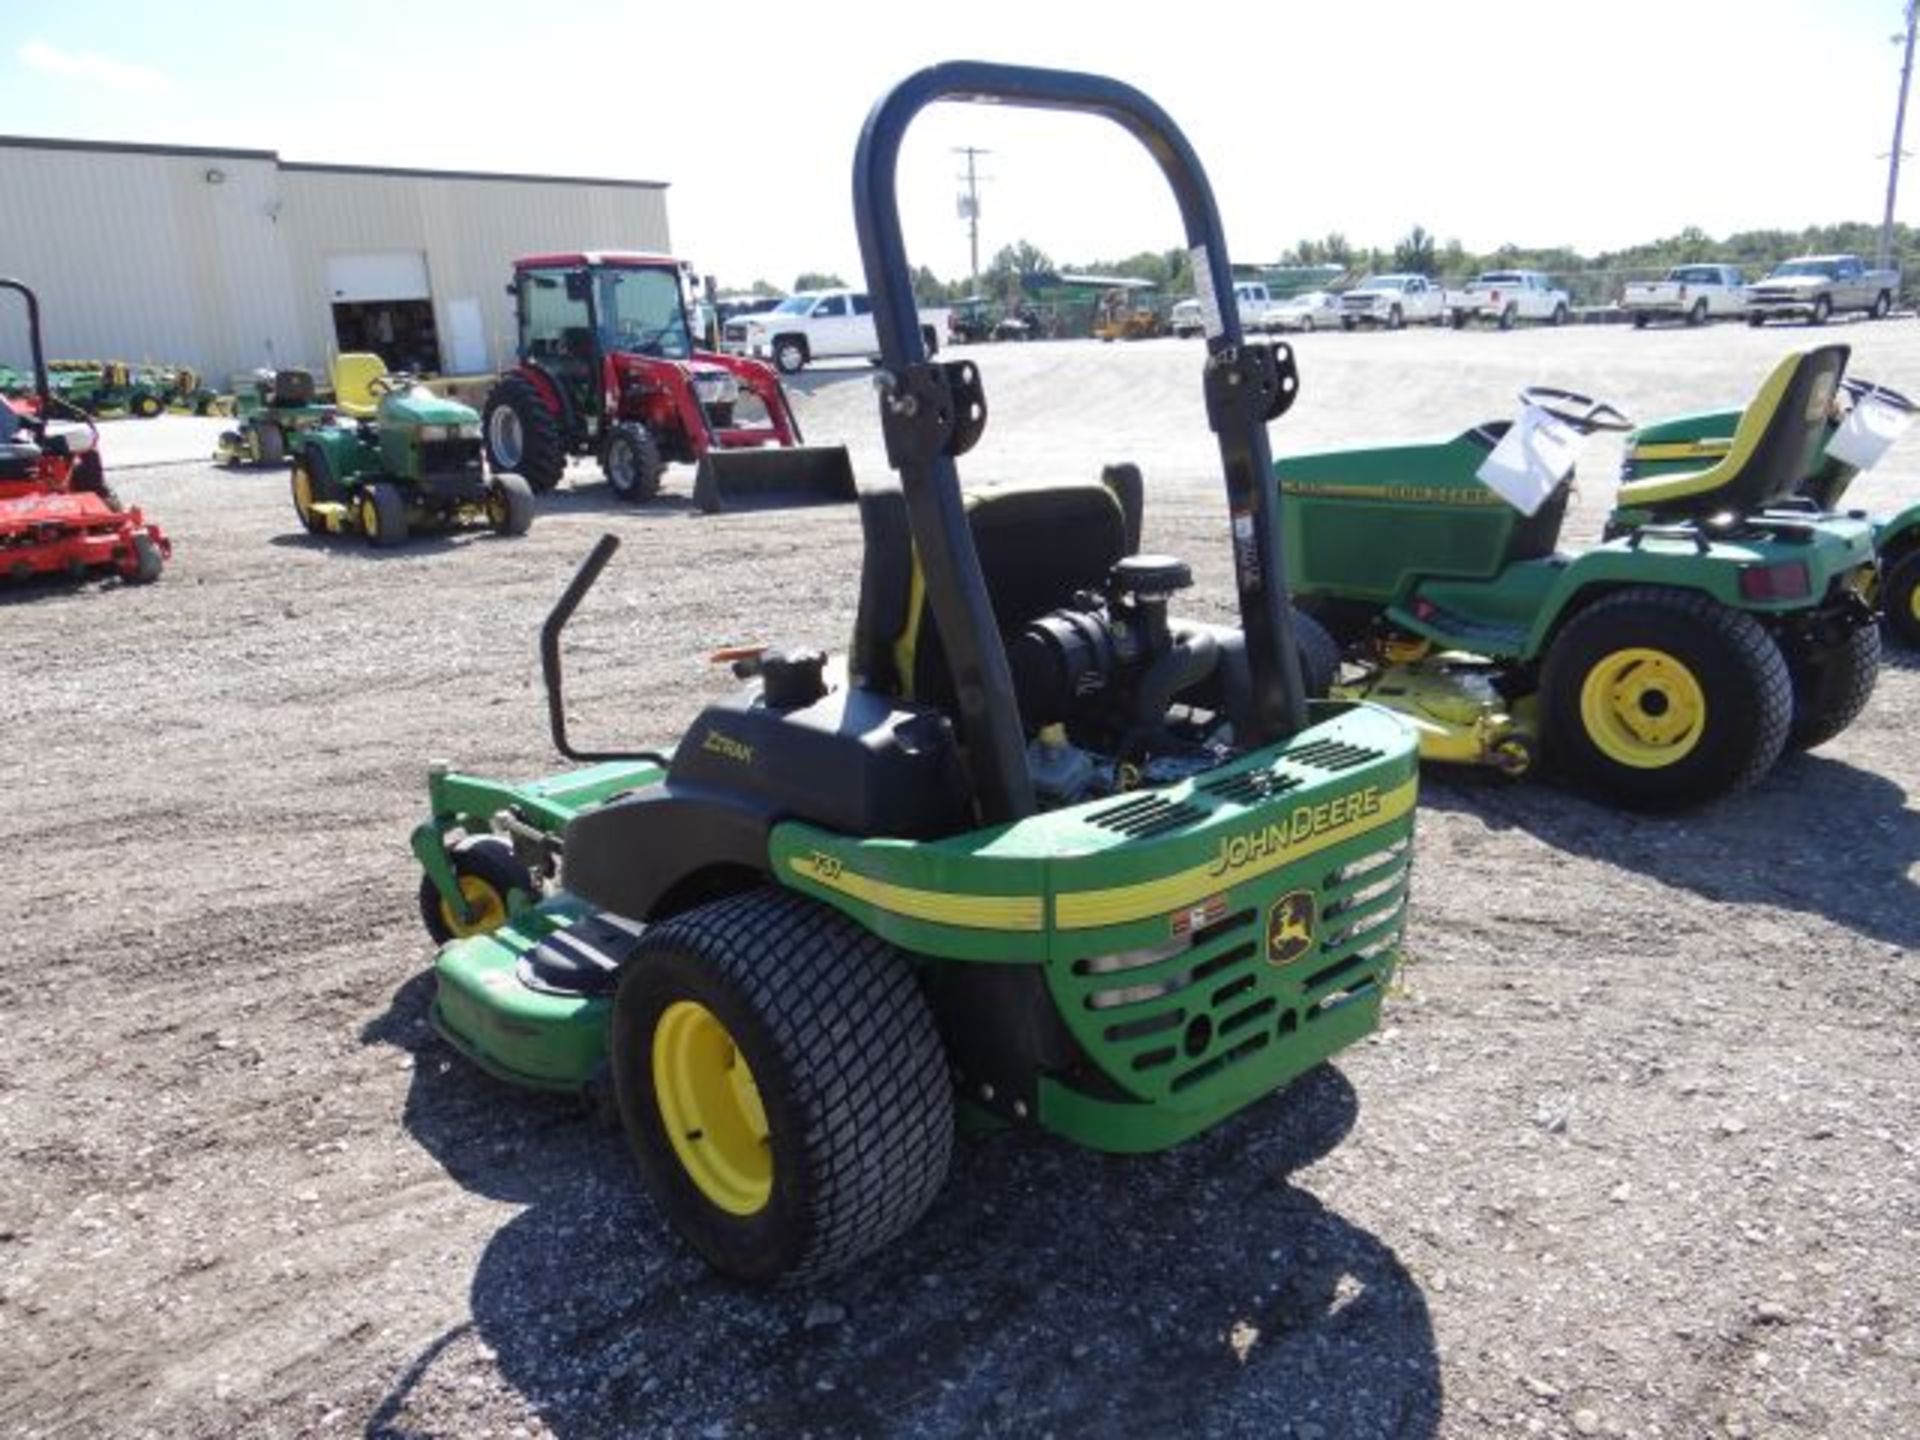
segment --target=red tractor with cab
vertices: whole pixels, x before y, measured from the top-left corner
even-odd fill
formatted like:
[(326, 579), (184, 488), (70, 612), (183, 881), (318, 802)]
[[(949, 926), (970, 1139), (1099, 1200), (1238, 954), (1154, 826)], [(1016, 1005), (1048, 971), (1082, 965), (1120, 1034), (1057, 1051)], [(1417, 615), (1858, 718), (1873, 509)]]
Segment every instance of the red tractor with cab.
[(0, 578), (19, 579), (59, 574), (81, 575), (110, 569), (129, 583), (147, 583), (158, 579), (172, 546), (158, 526), (146, 523), (139, 508), (123, 508), (107, 484), (98, 449), (98, 430), (86, 412), (51, 393), (41, 336), (38, 300), (33, 290), (18, 280), (0, 278), (0, 288), (17, 292), (25, 300), (34, 384), (32, 396), (0, 400)]
[[(635, 503), (654, 497), (668, 462), (695, 463), (694, 501), (705, 512), (744, 503), (778, 504), (856, 499), (851, 464), (844, 447), (807, 447), (778, 376), (762, 362), (697, 349), (685, 302), (688, 267), (671, 257), (635, 252), (578, 252), (527, 257), (515, 262), (512, 285), (518, 319), (518, 364), (497, 382), (484, 405), (483, 432), (489, 462), (495, 470), (516, 472), (542, 493), (560, 483), (570, 455), (595, 455), (616, 495)], [(739, 410), (764, 412), (746, 419)]]

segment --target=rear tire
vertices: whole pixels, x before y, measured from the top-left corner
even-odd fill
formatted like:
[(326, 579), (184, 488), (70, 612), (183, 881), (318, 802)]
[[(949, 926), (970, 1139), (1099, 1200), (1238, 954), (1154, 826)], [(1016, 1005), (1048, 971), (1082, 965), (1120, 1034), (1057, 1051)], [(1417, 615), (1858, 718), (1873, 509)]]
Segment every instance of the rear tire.
[(495, 475), (489, 483), (487, 512), (490, 528), (497, 534), (504, 536), (521, 536), (529, 530), (535, 515), (535, 499), (531, 488), (523, 476), (508, 473)]
[(1404, 313), (1400, 306), (1393, 306), (1389, 312), (1387, 327), (1391, 330), (1400, 330), (1404, 325)]
[(1295, 598), (1294, 609), (1310, 617), (1331, 637), (1342, 652), (1350, 651), (1368, 635), (1381, 612), (1381, 606), (1361, 601), (1328, 596), (1308, 595)]
[(1904, 647), (1920, 649), (1920, 549), (1914, 549), (1894, 561), (1883, 573), (1881, 592), (1884, 623), (1894, 639)]
[(761, 887), (683, 912), (648, 928), (619, 984), (610, 1030), (613, 1083), (623, 1125), (649, 1189), (681, 1237), (722, 1273), (753, 1283), (799, 1280), (846, 1268), (896, 1238), (923, 1214), (945, 1181), (954, 1129), (951, 1079), (933, 1015), (900, 952), (837, 912), (792, 893)]
[(1854, 627), (1838, 644), (1819, 649), (1792, 643), (1782, 645), (1793, 687), (1793, 720), (1787, 743), (1790, 749), (1812, 749), (1838, 736), (1859, 716), (1873, 693), (1881, 659), (1881, 638), (1878, 626), (1868, 623)]
[(1312, 699), (1326, 699), (1338, 677), (1342, 656), (1341, 648), (1332, 635), (1312, 616), (1296, 605), (1292, 617), (1305, 694)]
[(1501, 312), (1497, 322), (1498, 328), (1503, 331), (1511, 330), (1516, 322), (1517, 318), (1517, 309), (1513, 306), (1509, 306)]
[(124, 577), (128, 584), (149, 584), (159, 580), (163, 567), (163, 557), (157, 542), (147, 532), (139, 531), (132, 536), (131, 545), (135, 562), (134, 570)]
[(565, 474), (567, 457), (558, 416), (548, 408), (542, 393), (524, 375), (508, 375), (493, 389), (485, 404), (482, 420), (488, 464), (494, 471), (520, 474), (535, 491), (543, 494), (557, 486)]
[(423, 875), (419, 891), (419, 905), (422, 921), (436, 945), (444, 945), (451, 940), (490, 932), (510, 918), (513, 894), (517, 892), (530, 901), (540, 899), (540, 888), (528, 868), (517, 859), (509, 842), (495, 835), (471, 836), (454, 845), (450, 854), (453, 870), (473, 916), (465, 925), (458, 921), (431, 879)]
[(1564, 326), (1569, 318), (1569, 311), (1567, 306), (1563, 304), (1557, 304), (1550, 318), (1550, 324), (1556, 328)]
[(602, 455), (602, 468), (610, 487), (618, 498), (629, 503), (639, 503), (653, 498), (658, 493), (665, 464), (656, 438), (641, 424), (626, 422), (617, 426), (609, 437)]
[(378, 548), (390, 548), (403, 545), (408, 538), (409, 526), (406, 502), (398, 487), (388, 482), (372, 482), (363, 487), (358, 498), (358, 516), (360, 527), (370, 544)]
[(1882, 291), (1877, 295), (1869, 314), (1869, 318), (1877, 321), (1885, 318), (1890, 313), (1892, 306), (1891, 295), (1886, 291)]
[(1649, 318), (1645, 312), (1635, 312), (1632, 317), (1632, 327), (1638, 330), (1646, 328)]
[(1772, 638), (1752, 617), (1692, 592), (1633, 586), (1601, 599), (1569, 620), (1551, 644), (1542, 673), (1543, 728), (1549, 760), (1595, 797), (1640, 810), (1674, 810), (1740, 791), (1764, 776), (1782, 754), (1793, 716), (1793, 689), (1785, 660)]
[(1809, 319), (1809, 324), (1813, 326), (1822, 326), (1826, 324), (1831, 312), (1831, 302), (1827, 296), (1822, 295), (1815, 299)]
[(1691, 327), (1697, 328), (1705, 324), (1708, 317), (1708, 307), (1705, 299), (1698, 299), (1688, 313), (1686, 323)]
[(258, 464), (276, 465), (286, 458), (285, 435), (278, 425), (270, 422), (256, 422), (251, 429), (252, 441), (248, 450)]

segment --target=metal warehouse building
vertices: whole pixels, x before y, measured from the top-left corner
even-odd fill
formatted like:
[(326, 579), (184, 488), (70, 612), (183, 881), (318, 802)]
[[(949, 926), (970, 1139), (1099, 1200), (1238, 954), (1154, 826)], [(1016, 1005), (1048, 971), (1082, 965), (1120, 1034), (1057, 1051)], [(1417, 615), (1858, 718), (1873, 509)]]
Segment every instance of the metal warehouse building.
[[(522, 254), (602, 248), (671, 252), (664, 182), (412, 170), (283, 162), (274, 152), (0, 137), (0, 179), (9, 200), (0, 218), (0, 272), (20, 278), (40, 293), (49, 358), (106, 358), (191, 365), (216, 382), (259, 367), (305, 365), (320, 374), (341, 350), (373, 350), (394, 366), (457, 374), (499, 369), (513, 351), (513, 315), (506, 289), (511, 259)], [(25, 361), (24, 327), (0, 318), (0, 361)]]

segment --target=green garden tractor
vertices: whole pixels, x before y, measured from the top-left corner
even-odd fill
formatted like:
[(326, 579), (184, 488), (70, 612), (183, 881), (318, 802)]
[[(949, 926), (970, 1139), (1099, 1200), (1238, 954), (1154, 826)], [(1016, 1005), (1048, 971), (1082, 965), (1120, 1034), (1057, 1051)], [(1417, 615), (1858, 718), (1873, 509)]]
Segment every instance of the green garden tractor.
[(333, 423), (337, 417), (333, 405), (319, 402), (312, 374), (303, 368), (258, 372), (249, 383), (236, 387), (235, 412), (238, 423), (218, 436), (215, 460), (229, 467), (284, 464), (299, 444), (298, 436), (317, 427)]
[(1275, 466), (1299, 604), (1330, 631), (1347, 666), (1336, 692), (1392, 706), (1418, 727), (1423, 757), (1527, 774), (1542, 758), (1599, 798), (1635, 809), (1677, 809), (1736, 791), (1764, 776), (1786, 749), (1816, 746), (1845, 729), (1868, 700), (1878, 667), (1878, 635), (1867, 599), (1875, 573), (1872, 527), (1856, 518), (1780, 509), (1804, 474), (1847, 362), (1846, 346), (1824, 346), (1787, 355), (1742, 413), (1726, 454), (1681, 476), (1622, 487), (1623, 516), (1652, 500), (1684, 502), (1616, 530), (1599, 546), (1571, 553), (1557, 546), (1572, 483), (1570, 435), (1631, 428), (1614, 408), (1560, 390), (1527, 390), (1519, 423), (1493, 422), (1446, 440), (1287, 457)]
[[(1797, 503), (1819, 514), (1842, 512), (1850, 486), (1911, 423), (1917, 408), (1909, 398), (1887, 387), (1849, 377), (1842, 380), (1823, 431), (1824, 441), (1811, 452), (1805, 473), (1796, 490)], [(1649, 497), (1613, 516), (1612, 528), (1659, 521), (1688, 498), (1683, 494), (1665, 499), (1650, 489), (1719, 462), (1732, 449), (1741, 411), (1716, 410), (1692, 413), (1641, 427), (1628, 438), (1620, 477)], [(1920, 501), (1892, 513), (1870, 517), (1880, 564), (1877, 583), (1866, 595), (1881, 610), (1883, 634), (1909, 648), (1920, 648)], [(1870, 518), (1856, 511), (1852, 519)]]
[(478, 415), (471, 407), (437, 396), (406, 376), (390, 374), (378, 355), (345, 353), (334, 364), (335, 410), (347, 421), (306, 430), (292, 462), (292, 500), (301, 524), (313, 534), (359, 533), (377, 547), (398, 546), (418, 530), (482, 525), (501, 535), (520, 536), (530, 527), (534, 513), (533, 492), (522, 477), (509, 473), (487, 474), (483, 463)]
[(1377, 706), (1308, 701), (1300, 676), (1265, 430), (1298, 390), (1290, 353), (1245, 344), (1230, 306), (1209, 341), (1202, 382), (1229, 498), (1239, 627), (1173, 620), (1167, 605), (1192, 579), (1183, 561), (1139, 552), (1142, 485), (1133, 466), (1109, 466), (1101, 480), (961, 491), (956, 464), (985, 428), (978, 368), (925, 357), (895, 199), (896, 156), (908, 121), (934, 100), (971, 99), (1106, 114), (1146, 143), (1170, 180), (1205, 282), (1230, 295), (1232, 272), (1207, 179), (1174, 123), (1144, 94), (1099, 77), (959, 62), (919, 72), (884, 97), (867, 121), (854, 164), (856, 217), (882, 353), (880, 421), (899, 485), (862, 494), (863, 559), (855, 633), (844, 661), (798, 647), (724, 652), (748, 688), (702, 712), (672, 753), (583, 754), (566, 739), (561, 633), (618, 544), (604, 536), (546, 622), (541, 649), (556, 748), (591, 767), (522, 787), (436, 771), (430, 819), (415, 833), (428, 929), (443, 937), (430, 1021), (452, 1046), (498, 1078), (537, 1089), (610, 1092), (648, 1186), (677, 1232), (723, 1273), (765, 1283), (850, 1265), (908, 1228), (942, 1186), (957, 1116), (1043, 1130), (1106, 1152), (1170, 1147), (1262, 1099), (1372, 1030), (1400, 954), (1418, 763), (1409, 728)]

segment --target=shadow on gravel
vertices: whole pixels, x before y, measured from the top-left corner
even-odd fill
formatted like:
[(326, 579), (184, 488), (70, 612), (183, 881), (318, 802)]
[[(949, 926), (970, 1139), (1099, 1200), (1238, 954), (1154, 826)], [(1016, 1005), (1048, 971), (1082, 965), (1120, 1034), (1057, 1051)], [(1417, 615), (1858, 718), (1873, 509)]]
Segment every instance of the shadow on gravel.
[(1330, 1066), (1189, 1145), (1157, 1157), (1104, 1158), (1032, 1135), (962, 1140), (943, 1197), (911, 1233), (856, 1272), (796, 1292), (754, 1292), (717, 1279), (673, 1240), (640, 1191), (620, 1137), (564, 1101), (531, 1097), (486, 1078), (433, 1039), (424, 1022), (430, 981), (412, 980), (362, 1039), (411, 1049), (417, 1058), (404, 1121), (410, 1133), (468, 1190), (528, 1207), (489, 1242), (470, 1287), (471, 1317), (417, 1357), (366, 1424), (366, 1435), (390, 1439), (444, 1433), (480, 1352), (558, 1436), (1116, 1435), (1331, 1436), (1423, 1440), (1438, 1429), (1442, 1390), (1426, 1300), (1391, 1249), (1326, 1208), (1290, 1177), (1344, 1139), (1359, 1111), (1353, 1087)]
[(1430, 770), (1423, 776), (1421, 804), (1436, 809), (1476, 814), (1496, 828), (1517, 827), (1559, 850), (1623, 867), (1713, 900), (1773, 905), (1814, 915), (1875, 940), (1906, 948), (1920, 947), (1920, 890), (1908, 876), (1920, 859), (1920, 820), (1905, 791), (1888, 779), (1821, 754), (1788, 756), (1756, 789), (1715, 805), (1674, 816), (1651, 816), (1611, 810), (1548, 784), (1512, 785)]

